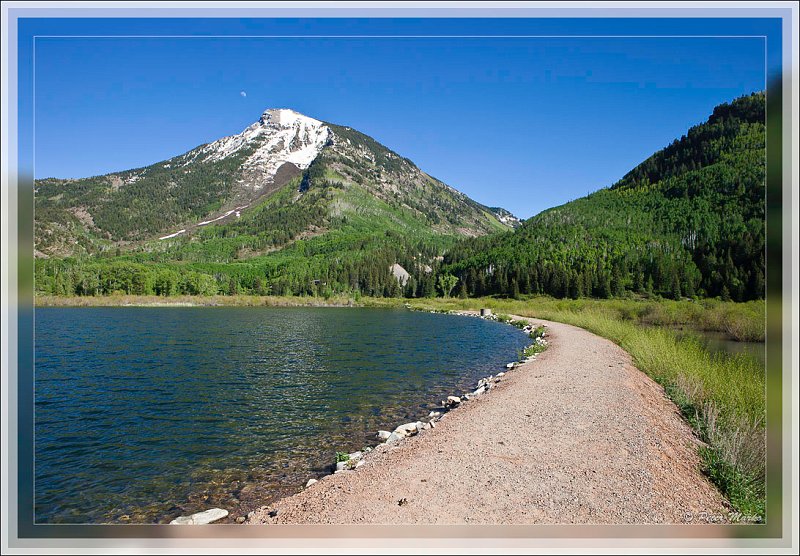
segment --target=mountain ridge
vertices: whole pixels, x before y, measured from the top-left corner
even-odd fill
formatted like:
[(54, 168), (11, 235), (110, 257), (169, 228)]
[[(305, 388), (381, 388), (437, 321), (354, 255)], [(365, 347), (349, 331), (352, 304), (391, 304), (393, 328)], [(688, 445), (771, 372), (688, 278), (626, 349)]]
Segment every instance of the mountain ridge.
[[(36, 179), (36, 256), (64, 256), (96, 252), (137, 242), (189, 233), (198, 226), (229, 219), (275, 192), (306, 170), (325, 152), (337, 155), (340, 170), (348, 165), (373, 166), (378, 172), (371, 176), (360, 175), (361, 185), (371, 180), (372, 192), (385, 200), (389, 192), (402, 197), (406, 209), (418, 212), (418, 218), (431, 219), (434, 229), (443, 218), (453, 226), (440, 226), (442, 233), (479, 235), (499, 228), (485, 223), (482, 214), (495, 215), (492, 211), (453, 188), (423, 172), (414, 163), (352, 128), (324, 122), (287, 108), (270, 108), (262, 112), (260, 118), (240, 132), (199, 146), (184, 153), (148, 166), (79, 179)], [(432, 187), (453, 198), (438, 210), (419, 198), (415, 189), (423, 196)], [(401, 191), (392, 185), (404, 184), (413, 190)], [(345, 177), (355, 177), (359, 173), (350, 168)], [(150, 202), (160, 210), (150, 210), (142, 205)]]

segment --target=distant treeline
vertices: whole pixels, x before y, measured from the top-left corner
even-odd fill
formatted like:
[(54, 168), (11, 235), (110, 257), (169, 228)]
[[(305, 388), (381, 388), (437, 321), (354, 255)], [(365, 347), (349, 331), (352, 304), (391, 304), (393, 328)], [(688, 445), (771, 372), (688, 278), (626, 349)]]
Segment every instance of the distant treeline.
[[(172, 296), (177, 295), (315, 295), (328, 297), (340, 293), (378, 297), (431, 297), (442, 294), (436, 283), (438, 275), (435, 268), (416, 261), (435, 259), (436, 247), (420, 244), (403, 246), (403, 240), (386, 231), (381, 238), (368, 238), (358, 242), (351, 238), (352, 252), (334, 254), (318, 251), (321, 242), (297, 242), (283, 252), (266, 257), (229, 263), (179, 262), (132, 262), (121, 257), (70, 259), (41, 259), (36, 261), (35, 284), (37, 293), (46, 295), (83, 296), (123, 294)], [(397, 261), (412, 274), (405, 284), (401, 285), (389, 268)], [(414, 258), (406, 253), (416, 253)]]

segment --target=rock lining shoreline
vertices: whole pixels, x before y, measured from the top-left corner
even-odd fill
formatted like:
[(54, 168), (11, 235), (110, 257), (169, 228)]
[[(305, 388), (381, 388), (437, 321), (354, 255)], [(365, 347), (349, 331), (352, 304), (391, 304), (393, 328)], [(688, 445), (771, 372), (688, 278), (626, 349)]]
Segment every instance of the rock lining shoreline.
[[(490, 311), (482, 310), (481, 312), (469, 311), (429, 311), (433, 313), (442, 313), (483, 319), (514, 325), (521, 329), (534, 343), (526, 347), (520, 360), (506, 364), (505, 370), (479, 379), (473, 391), (459, 395), (451, 395), (440, 402), (441, 411), (432, 411), (422, 420), (398, 425), (393, 431), (379, 430), (375, 436), (381, 442), (375, 447), (366, 447), (356, 452), (345, 454), (338, 453), (333, 472), (325, 475), (309, 478), (302, 490), (310, 488), (326, 475), (354, 471), (364, 465), (370, 452), (401, 441), (436, 427), (436, 423), (445, 417), (447, 413), (459, 407), (464, 403), (491, 391), (494, 386), (502, 381), (507, 373), (515, 369), (518, 365), (535, 360), (537, 354), (523, 355), (536, 345), (541, 353), (547, 346), (547, 324), (539, 328), (534, 327), (527, 319), (520, 318), (502, 321)], [(216, 522), (228, 517), (228, 511), (220, 508), (211, 508), (204, 511), (173, 519), (169, 524), (180, 525), (207, 524)], [(232, 521), (238, 524), (244, 523), (258, 514), (256, 509), (243, 516), (235, 517)], [(273, 518), (268, 506), (262, 506), (259, 511), (268, 511)]]
[(630, 354), (612, 342), (578, 327), (536, 318), (535, 323), (547, 325), (548, 347), (533, 363), (525, 363), (494, 386), (490, 395), (480, 395), (452, 410), (433, 428), (418, 433), (414, 438), (374, 448), (357, 470), (324, 476), (311, 487), (257, 509), (245, 523), (281, 525), (314, 524), (382, 525), (396, 527), (447, 525), (516, 526), (540, 524), (691, 524), (729, 521), (730, 504), (702, 471), (698, 438), (661, 386), (635, 366)]

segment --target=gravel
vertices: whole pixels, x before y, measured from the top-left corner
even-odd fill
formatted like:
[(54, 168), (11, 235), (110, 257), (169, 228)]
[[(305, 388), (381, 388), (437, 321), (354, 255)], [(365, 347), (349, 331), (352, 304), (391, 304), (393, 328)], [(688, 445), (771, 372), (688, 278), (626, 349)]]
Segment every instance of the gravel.
[[(659, 385), (633, 366), (629, 355), (613, 343), (574, 326), (534, 319), (525, 320), (548, 325), (549, 348), (534, 360), (508, 371), (489, 393), (471, 399), (445, 414), (437, 424), (413, 437), (388, 445), (381, 445), (365, 456), (363, 466), (325, 477), (302, 492), (251, 513), (245, 523), (395, 524), (686, 523), (688, 515), (726, 516), (729, 508), (721, 493), (700, 473), (699, 442)], [(398, 424), (387, 423), (389, 431)]]

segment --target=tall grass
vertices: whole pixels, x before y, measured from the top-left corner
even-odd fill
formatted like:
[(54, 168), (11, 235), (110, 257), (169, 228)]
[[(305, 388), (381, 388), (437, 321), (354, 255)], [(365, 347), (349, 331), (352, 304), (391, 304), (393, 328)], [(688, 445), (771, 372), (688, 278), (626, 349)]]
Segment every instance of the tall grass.
[[(556, 299), (548, 297), (532, 297), (521, 300), (487, 298), (473, 299), (428, 299), (411, 300), (415, 306), (444, 309), (474, 309), (485, 307), (504, 313), (518, 313), (525, 310), (532, 310), (565, 313), (578, 313), (589, 312), (610, 317), (616, 320), (652, 326), (671, 327), (685, 327), (702, 331), (714, 331), (723, 333), (733, 340), (742, 341), (765, 341), (765, 304), (763, 300), (742, 303), (726, 302), (714, 299), (695, 301), (684, 300), (626, 299), (599, 300), (595, 299)], [(393, 303), (392, 299), (385, 303)]]
[(538, 312), (540, 317), (570, 323), (609, 338), (631, 354), (637, 367), (661, 384), (708, 447), (701, 452), (707, 473), (728, 497), (737, 510), (746, 515), (764, 515), (765, 442), (765, 379), (764, 368), (748, 356), (711, 355), (693, 339), (678, 339), (668, 330), (641, 327), (590, 311), (578, 312)]
[(643, 302), (631, 301), (559, 300), (536, 298), (529, 301), (491, 300), (438, 300), (419, 303), (424, 308), (450, 309), (488, 307), (496, 311), (563, 322), (581, 327), (616, 342), (631, 355), (637, 367), (661, 384), (706, 446), (700, 452), (705, 472), (726, 496), (740, 514), (763, 518), (765, 510), (765, 371), (763, 364), (746, 355), (710, 354), (695, 338), (679, 336), (668, 327), (678, 324), (692, 324), (698, 328), (733, 332), (742, 337), (763, 339), (763, 302), (740, 304), (720, 302)]

